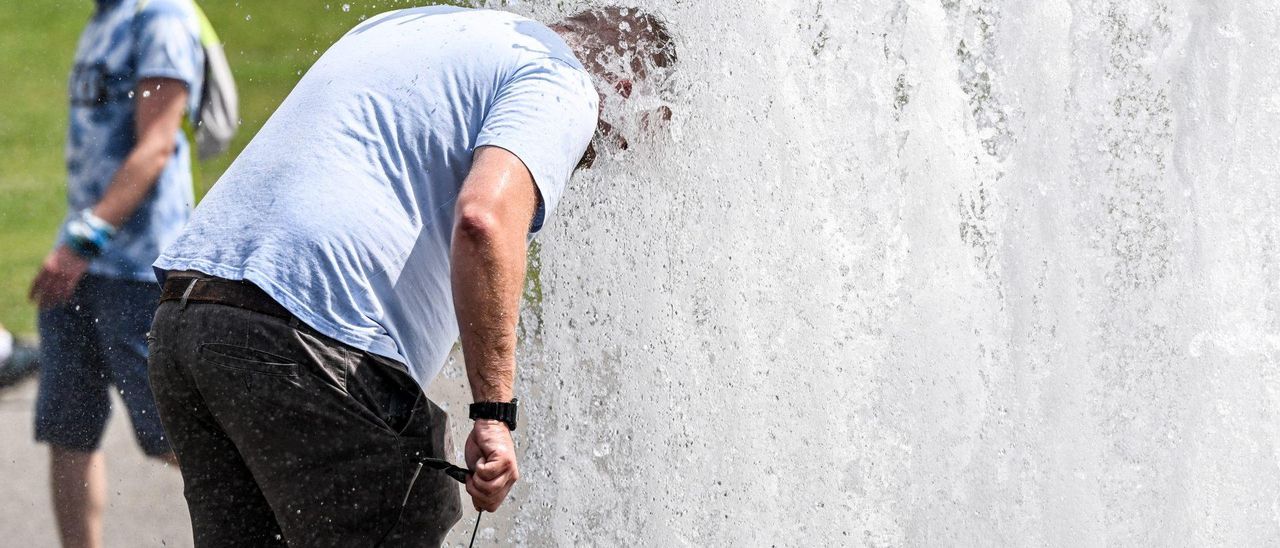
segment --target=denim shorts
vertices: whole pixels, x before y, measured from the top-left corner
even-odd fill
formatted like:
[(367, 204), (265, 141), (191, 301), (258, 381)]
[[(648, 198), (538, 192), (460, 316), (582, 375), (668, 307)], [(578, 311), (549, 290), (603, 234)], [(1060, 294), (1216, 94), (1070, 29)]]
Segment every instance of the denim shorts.
[(146, 455), (163, 456), (171, 451), (161, 423), (149, 383), (147, 334), (161, 292), (155, 282), (112, 279), (94, 275), (85, 275), (68, 303), (40, 311), (38, 322), (41, 367), (35, 417), (35, 440), (67, 449), (89, 452), (99, 447), (112, 407), (110, 392), (114, 387), (123, 400), (139, 444)]

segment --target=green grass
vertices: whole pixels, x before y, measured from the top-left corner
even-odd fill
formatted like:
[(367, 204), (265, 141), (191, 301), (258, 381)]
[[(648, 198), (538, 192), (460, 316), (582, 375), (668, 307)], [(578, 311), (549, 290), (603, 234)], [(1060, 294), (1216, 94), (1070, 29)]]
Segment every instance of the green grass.
[[(67, 118), (66, 81), (78, 36), (93, 9), (92, 0), (25, 0), (0, 10), (0, 323), (18, 333), (34, 332), (34, 308), (26, 301), (26, 290), (39, 264), (51, 246), (58, 223), (66, 211), (63, 149)], [(243, 124), (230, 153), (197, 166), (197, 196), (208, 189), (271, 114), (299, 78), (333, 41), (363, 18), (389, 9), (440, 3), (423, 0), (383, 0), (371, 2), (348, 2), (317, 0), (248, 0), (237, 2), (219, 1), (200, 2), (223, 40), (239, 86)]]

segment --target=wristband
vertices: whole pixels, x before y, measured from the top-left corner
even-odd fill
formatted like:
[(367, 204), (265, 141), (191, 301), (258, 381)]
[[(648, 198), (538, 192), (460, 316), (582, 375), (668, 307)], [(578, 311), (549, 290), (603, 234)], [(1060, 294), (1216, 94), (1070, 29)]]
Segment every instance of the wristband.
[(109, 223), (93, 214), (90, 209), (83, 209), (78, 216), (67, 223), (66, 230), (66, 243), (69, 248), (78, 255), (87, 259), (96, 258), (106, 251), (110, 241), (118, 231)]

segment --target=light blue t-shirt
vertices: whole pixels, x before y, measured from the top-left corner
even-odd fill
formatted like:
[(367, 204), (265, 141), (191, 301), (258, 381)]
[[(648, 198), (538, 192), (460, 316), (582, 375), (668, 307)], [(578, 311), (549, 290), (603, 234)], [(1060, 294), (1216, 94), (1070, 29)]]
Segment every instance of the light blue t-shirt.
[[(98, 0), (95, 13), (81, 35), (69, 84), (70, 113), (66, 155), (69, 212), (57, 239), (64, 242), (66, 221), (83, 209), (94, 206), (102, 198), (114, 175), (136, 143), (134, 94), (139, 81), (148, 78), (166, 78), (184, 81), (189, 92), (189, 110), (195, 112), (203, 85), (204, 55), (199, 39), (199, 23), (190, 0), (150, 0), (139, 10), (138, 0)], [(193, 198), (189, 145), (181, 131), (176, 132), (176, 149), (163, 168), (154, 189), (121, 228), (106, 252), (91, 262), (89, 272), (118, 279), (155, 280), (151, 265), (164, 247), (172, 242), (190, 214)]]
[(458, 334), (452, 299), (450, 253), (455, 201), (478, 146), (497, 146), (516, 154), (530, 170), (543, 202), (531, 231), (536, 231), (554, 208), (596, 128), (598, 98), (587, 73), (559, 36), (540, 23), (506, 12), (430, 6), (385, 13), (352, 29), (319, 59), (199, 205), (185, 231), (155, 264), (160, 271), (195, 270), (223, 278), (251, 280), (311, 327), (346, 344), (403, 362), (424, 388), (442, 366)]

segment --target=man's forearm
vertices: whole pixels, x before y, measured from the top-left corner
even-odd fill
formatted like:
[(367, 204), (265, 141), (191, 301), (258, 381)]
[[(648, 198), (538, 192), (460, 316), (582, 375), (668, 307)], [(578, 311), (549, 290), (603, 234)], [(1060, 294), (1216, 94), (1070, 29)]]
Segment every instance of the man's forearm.
[(147, 143), (134, 148), (114, 175), (102, 198), (93, 208), (94, 215), (117, 227), (121, 226), (131, 217), (154, 187), (172, 153), (172, 148), (167, 149)]
[(512, 397), (515, 366), (516, 328), (518, 320), (518, 306), (525, 273), (525, 242), (523, 238), (505, 241), (497, 231), (465, 226), (465, 220), (455, 229), (452, 266), (454, 297), (466, 367), (474, 401), (509, 401)]

